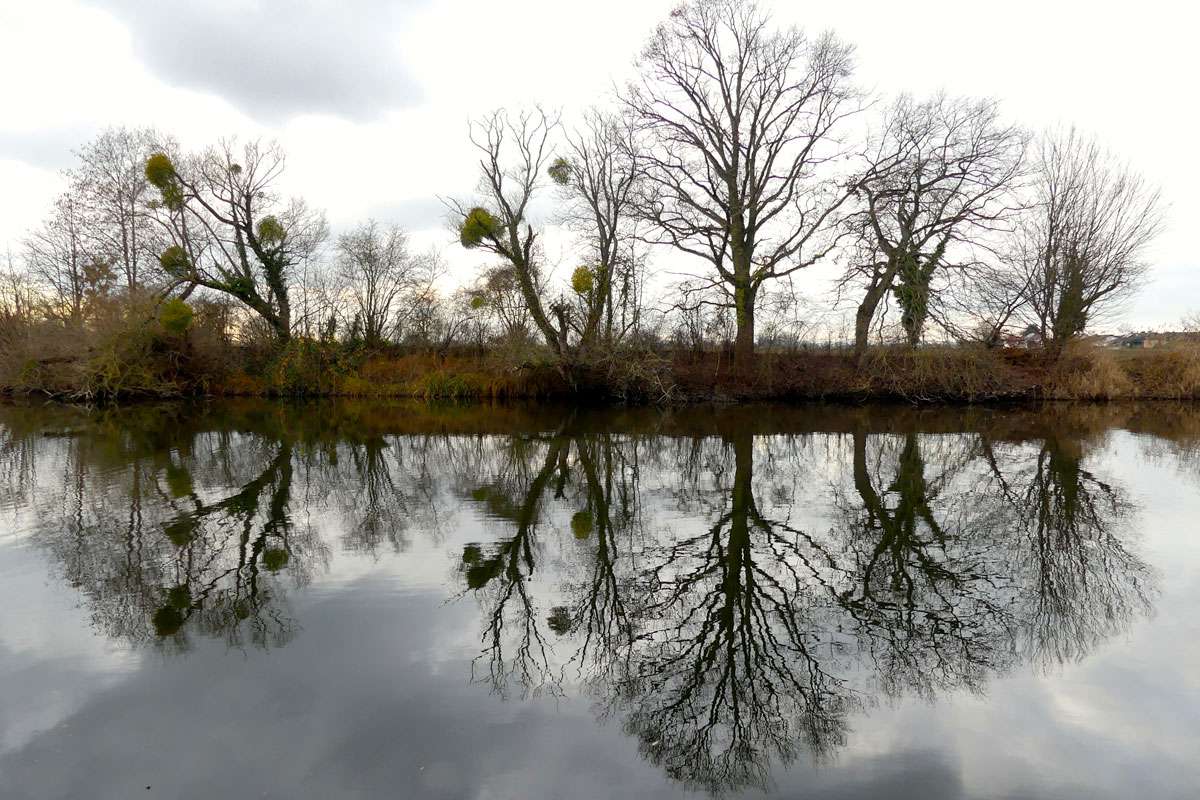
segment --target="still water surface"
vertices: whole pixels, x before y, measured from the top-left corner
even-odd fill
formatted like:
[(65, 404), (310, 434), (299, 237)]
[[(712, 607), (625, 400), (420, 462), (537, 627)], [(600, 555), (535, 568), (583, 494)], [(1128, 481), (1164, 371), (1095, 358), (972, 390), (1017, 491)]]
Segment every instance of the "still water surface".
[(1200, 410), (1165, 406), (1064, 407), (1036, 410), (775, 407), (597, 412), (544, 407), (452, 408), (360, 403), (301, 405), (251, 401), (90, 411), (52, 406), (0, 406), (0, 798), (260, 797), (544, 798), (799, 797), (844, 798), (1193, 798), (1200, 777)]

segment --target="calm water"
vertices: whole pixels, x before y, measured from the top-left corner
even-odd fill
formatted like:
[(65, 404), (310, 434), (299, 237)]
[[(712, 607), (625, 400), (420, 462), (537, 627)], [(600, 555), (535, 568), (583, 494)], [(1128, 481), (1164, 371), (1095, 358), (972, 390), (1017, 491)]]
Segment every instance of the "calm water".
[(230, 403), (89, 410), (0, 405), (0, 796), (7, 798), (255, 797), (648, 798), (715, 796), (857, 798), (1194, 798), (1200, 776), (1200, 409), (1153, 406), (1008, 411), (749, 407), (724, 410), (589, 412), (555, 408), (430, 408), (406, 405)]

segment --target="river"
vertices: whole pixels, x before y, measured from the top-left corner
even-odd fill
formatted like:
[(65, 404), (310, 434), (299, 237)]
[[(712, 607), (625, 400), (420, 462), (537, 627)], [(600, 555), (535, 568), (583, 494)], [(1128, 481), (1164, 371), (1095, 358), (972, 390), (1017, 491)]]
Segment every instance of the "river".
[(227, 401), (88, 409), (57, 405), (0, 404), (0, 796), (7, 798), (651, 798), (698, 797), (943, 798), (1192, 798), (1200, 778), (1200, 407), (1146, 404), (997, 409), (817, 406), (593, 410), (552, 406), (430, 406), (408, 403)]

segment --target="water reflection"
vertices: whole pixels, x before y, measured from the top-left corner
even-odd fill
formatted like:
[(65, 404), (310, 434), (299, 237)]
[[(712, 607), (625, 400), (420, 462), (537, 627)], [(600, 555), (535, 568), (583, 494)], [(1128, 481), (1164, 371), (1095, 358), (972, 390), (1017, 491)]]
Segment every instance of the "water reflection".
[[(1151, 610), (1156, 574), (1140, 556), (1130, 523), (1135, 510), (1123, 488), (1092, 465), (1117, 410), (1060, 409), (1052, 413), (836, 409), (589, 413), (568, 410), (448, 409), (355, 405), (294, 407), (247, 402), (204, 407), (148, 407), (105, 412), (11, 407), (1, 411), (0, 504), (36, 519), (31, 536), (85, 600), (96, 628), (114, 639), (180, 653), (194, 636), (219, 637), (236, 647), (280, 648), (300, 631), (287, 597), (327, 570), (334, 547), (375, 557), (402, 556), (419, 537), (438, 547), (446, 520), (463, 507), (473, 508), (487, 535), (458, 546), (450, 571), (452, 599), (477, 605), (480, 648), (470, 676), (505, 698), (586, 691), (599, 718), (615, 720), (648, 760), (681, 784), (715, 793), (768, 783), (772, 768), (805, 754), (826, 759), (848, 740), (850, 714), (891, 698), (987, 689), (988, 681), (1026, 663), (1045, 669), (1082, 658)], [(323, 532), (313, 518), (338, 521)]]

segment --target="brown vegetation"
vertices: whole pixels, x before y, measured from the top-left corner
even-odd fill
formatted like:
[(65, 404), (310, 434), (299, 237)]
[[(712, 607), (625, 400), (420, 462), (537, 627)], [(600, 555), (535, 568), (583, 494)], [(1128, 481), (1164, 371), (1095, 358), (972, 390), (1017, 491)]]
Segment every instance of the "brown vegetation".
[(1141, 351), (1116, 351), (1078, 345), (1058, 359), (1038, 351), (989, 349), (973, 346), (871, 348), (861, 358), (848, 349), (766, 352), (750, 370), (739, 366), (728, 351), (644, 353), (627, 361), (623, 371), (578, 373), (571, 384), (550, 362), (513, 365), (494, 352), (457, 348), (441, 353), (382, 348), (368, 353), (329, 343), (297, 340), (281, 351), (236, 350), (240, 364), (234, 368), (214, 357), (203, 342), (173, 339), (149, 325), (138, 331), (119, 330), (99, 339), (84, 358), (56, 355), (40, 358), (7, 355), (0, 366), (0, 391), (12, 395), (36, 395), (81, 399), (191, 396), (417, 398), (431, 400), (561, 399), (574, 401), (673, 404), (767, 400), (899, 401), (913, 404), (1039, 400), (1200, 400), (1200, 347), (1189, 346)]

